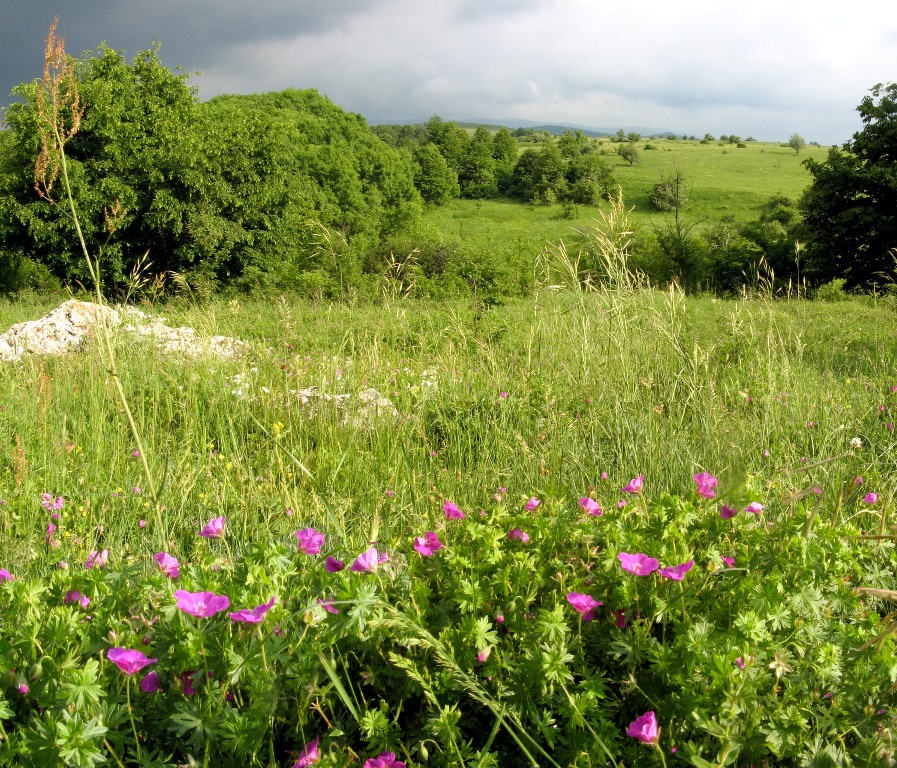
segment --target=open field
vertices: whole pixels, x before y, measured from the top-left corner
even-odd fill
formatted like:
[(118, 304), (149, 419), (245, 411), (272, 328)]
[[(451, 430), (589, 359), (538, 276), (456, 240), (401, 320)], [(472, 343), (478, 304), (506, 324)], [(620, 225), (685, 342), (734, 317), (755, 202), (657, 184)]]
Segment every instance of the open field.
[[(889, 604), (854, 588), (892, 589), (897, 405), (897, 342), (892, 301), (868, 298), (833, 303), (687, 298), (678, 291), (605, 290), (543, 294), (477, 314), (464, 303), (395, 302), (382, 305), (317, 305), (289, 299), (165, 306), (168, 323), (249, 340), (254, 351), (243, 360), (179, 359), (119, 336), (118, 366), (145, 448), (141, 458), (97, 351), (0, 365), (0, 592), (1, 756), (16, 765), (87, 764), (87, 756), (123, 765), (307, 766), (320, 747), (321, 766), (410, 765), (460, 766), (722, 765), (726, 764), (829, 765), (830, 754), (850, 754), (858, 765), (881, 765), (892, 757), (894, 642), (882, 620)], [(331, 404), (311, 410), (296, 390), (356, 395), (369, 386), (391, 399), (399, 414), (357, 422)], [(51, 305), (0, 303), (0, 325), (36, 317)], [(158, 492), (153, 500), (141, 459), (146, 459)]]
[[(673, 215), (653, 210), (650, 201), (651, 187), (660, 180), (661, 171), (669, 178), (677, 161), (685, 179), (690, 199), (682, 214), (689, 221), (708, 226), (728, 217), (740, 225), (757, 219), (760, 205), (776, 194), (796, 200), (812, 178), (801, 163), (806, 159), (824, 160), (829, 148), (806, 146), (798, 156), (789, 148), (774, 143), (750, 142), (741, 150), (736, 145), (660, 139), (649, 141), (656, 150), (644, 151), (645, 141), (637, 142), (641, 159), (631, 167), (616, 154), (617, 144), (601, 140), (605, 161), (612, 166), (622, 189), (627, 207), (633, 207), (633, 223), (638, 230), (649, 231), (661, 225)], [(508, 243), (518, 242), (537, 252), (546, 241), (575, 240), (575, 230), (590, 227), (598, 215), (596, 209), (580, 205), (576, 219), (563, 219), (561, 204), (545, 207), (500, 200), (475, 201), (456, 199), (442, 207), (427, 210), (426, 222), (447, 238), (486, 248), (490, 246), (504, 249)]]

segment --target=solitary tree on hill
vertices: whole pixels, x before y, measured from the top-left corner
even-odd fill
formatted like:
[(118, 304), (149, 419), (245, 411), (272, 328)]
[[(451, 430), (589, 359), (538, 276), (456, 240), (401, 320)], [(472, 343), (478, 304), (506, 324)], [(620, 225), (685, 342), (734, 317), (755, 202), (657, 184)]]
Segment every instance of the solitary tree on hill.
[(805, 145), (805, 140), (797, 133), (792, 133), (790, 137), (788, 142), (788, 146), (794, 150), (795, 155), (799, 154)]

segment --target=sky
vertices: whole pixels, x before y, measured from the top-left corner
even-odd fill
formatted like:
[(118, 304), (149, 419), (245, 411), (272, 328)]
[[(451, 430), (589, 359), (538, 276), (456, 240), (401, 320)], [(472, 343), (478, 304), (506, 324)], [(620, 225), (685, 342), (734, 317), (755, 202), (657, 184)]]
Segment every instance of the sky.
[(159, 40), (163, 64), (189, 72), (202, 100), (224, 93), (255, 93), (313, 87), (344, 109), (364, 115), (370, 123), (421, 122), (436, 114), (447, 120), (492, 119), (570, 125), (609, 130), (641, 128), (700, 136), (708, 132), (784, 142), (793, 133), (822, 144), (842, 144), (863, 126), (855, 108), (875, 84), (897, 81), (897, 10), (888, 0), (853, 0), (848, 4), (801, 0), (647, 0), (632, 4), (602, 0), (109, 0), (0, 0), (0, 105), (10, 104), (12, 87), (42, 75), (44, 38), (55, 15), (68, 52), (78, 55), (103, 43), (130, 58)]

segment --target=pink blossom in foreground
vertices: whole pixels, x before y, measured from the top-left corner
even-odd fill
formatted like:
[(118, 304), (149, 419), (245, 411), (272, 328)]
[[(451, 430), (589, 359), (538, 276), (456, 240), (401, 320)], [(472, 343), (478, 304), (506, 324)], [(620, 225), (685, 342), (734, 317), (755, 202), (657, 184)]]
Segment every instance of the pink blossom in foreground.
[(643, 475), (639, 475), (639, 476), (629, 481), (627, 485), (622, 488), (622, 492), (634, 494), (640, 493), (643, 487), (644, 480)]
[(735, 566), (735, 557), (722, 557), (721, 555), (721, 560), (726, 566), (731, 568)]
[(215, 539), (223, 537), (226, 525), (226, 520), (224, 516), (220, 516), (210, 520), (200, 531), (198, 535), (208, 538), (213, 538)]
[(142, 679), (139, 686), (141, 690), (147, 693), (154, 693), (159, 690), (160, 684), (159, 674), (154, 670), (146, 674)]
[(596, 501), (589, 497), (583, 497), (578, 500), (579, 504), (588, 515), (594, 517), (602, 515), (602, 510), (600, 506)]
[(724, 504), (720, 508), (720, 516), (724, 519), (730, 519), (738, 514), (737, 508), (730, 507)]
[(745, 511), (756, 515), (762, 513), (765, 509), (764, 505), (757, 501), (749, 503), (745, 508)]
[(536, 509), (536, 508), (540, 506), (541, 502), (538, 498), (532, 497), (528, 501), (525, 506), (525, 511), (532, 511)]
[(464, 519), (465, 515), (454, 503), (449, 500), (446, 500), (443, 505), (443, 511), (446, 518), (450, 520), (455, 519)]
[(271, 597), (268, 602), (251, 609), (242, 609), (228, 614), (231, 619), (234, 623), (246, 623), (257, 624), (262, 622), (266, 613), (272, 608), (275, 602), (275, 597)]
[(659, 570), (658, 573), (664, 578), (677, 581), (682, 581), (685, 574), (693, 568), (694, 564), (694, 559), (673, 567), (666, 567)]
[(312, 528), (297, 530), (296, 534), (299, 544), (298, 548), (300, 552), (309, 555), (315, 555), (319, 553), (325, 542), (325, 535)]
[(179, 568), (179, 564), (178, 560), (169, 554), (163, 551), (155, 554), (153, 558), (162, 574), (172, 579), (178, 579), (180, 575)]
[(382, 752), (375, 758), (368, 758), (365, 762), (363, 768), (405, 768), (405, 763), (398, 760), (393, 752)]
[(210, 617), (227, 609), (230, 605), (229, 597), (222, 595), (218, 595), (213, 592), (208, 591), (193, 593), (183, 590), (178, 590), (173, 594), (177, 601), (177, 608), (184, 612), (199, 618)]
[(117, 647), (107, 650), (107, 659), (116, 665), (123, 672), (129, 675), (132, 675), (147, 666), (156, 662), (155, 658), (150, 659), (143, 652)]
[(372, 546), (367, 550), (358, 556), (349, 569), (355, 572), (369, 572), (376, 569), (380, 561), (380, 557), (376, 548)]
[(326, 611), (333, 614), (338, 614), (341, 612), (336, 608), (332, 599), (326, 599), (326, 600), (317, 597), (316, 602)]
[(587, 622), (593, 620), (595, 617), (597, 607), (603, 606), (603, 602), (597, 601), (588, 594), (574, 592), (570, 592), (566, 596), (567, 601), (575, 610), (581, 614), (582, 621)]
[(658, 723), (654, 712), (650, 711), (636, 718), (630, 725), (626, 734), (645, 744), (653, 744), (657, 742), (659, 734)]
[(745, 669), (746, 665), (742, 657), (740, 656), (736, 658), (736, 663), (740, 670), (741, 669)]
[(632, 554), (622, 552), (617, 555), (623, 569), (638, 576), (648, 576), (659, 568), (659, 561), (642, 553)]
[(518, 527), (511, 530), (508, 534), (508, 540), (518, 540), (522, 543), (528, 543), (530, 539), (529, 535), (524, 531)]
[(713, 489), (718, 485), (718, 479), (706, 472), (703, 472), (692, 476), (698, 487), (696, 492), (699, 497), (707, 499), (711, 499), (715, 497), (715, 492)]
[(328, 555), (325, 565), (325, 569), (327, 572), (334, 573), (342, 571), (345, 567), (345, 563), (334, 558)]
[(878, 493), (871, 492), (866, 494), (863, 498), (863, 502), (869, 505), (874, 505), (878, 500)]
[(10, 573), (6, 568), (0, 568), (0, 583), (11, 581), (15, 579), (14, 575)]
[(100, 551), (93, 551), (88, 557), (84, 566), (88, 569), (97, 568), (104, 569), (108, 563), (109, 554), (107, 549)]
[(319, 745), (320, 737), (318, 737), (305, 745), (297, 761), (291, 768), (306, 768), (318, 762), (320, 758), (319, 753)]
[(619, 628), (626, 628), (627, 624), (626, 618), (624, 610), (616, 610), (614, 616), (615, 614), (615, 625)]
[(437, 534), (433, 532), (426, 532), (423, 537), (415, 537), (413, 546), (416, 551), (423, 556), (427, 557), (431, 556), (437, 551), (443, 547), (443, 545), (438, 538)]
[(63, 498), (60, 496), (55, 497), (51, 494), (47, 493), (40, 493), (40, 500), (41, 504), (47, 511), (57, 511), (63, 508)]
[(90, 598), (84, 595), (79, 590), (71, 590), (66, 592), (64, 599), (64, 603), (69, 604), (77, 602), (81, 607), (86, 608), (91, 602)]
[(57, 528), (55, 524), (51, 522), (48, 525), (46, 530), (45, 539), (46, 543), (51, 545), (55, 545), (53, 537)]

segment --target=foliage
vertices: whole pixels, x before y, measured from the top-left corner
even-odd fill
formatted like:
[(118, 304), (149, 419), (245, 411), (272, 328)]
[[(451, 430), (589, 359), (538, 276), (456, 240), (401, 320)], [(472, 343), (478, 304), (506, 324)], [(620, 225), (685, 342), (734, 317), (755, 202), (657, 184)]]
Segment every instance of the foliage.
[(840, 148), (832, 147), (823, 163), (809, 158), (803, 162), (812, 176), (812, 183), (801, 198), (800, 205), (810, 237), (807, 246), (807, 270), (817, 285), (838, 277), (844, 278), (848, 288), (893, 282), (895, 276), (894, 249), (897, 245), (897, 108), (897, 84), (879, 85), (873, 88), (857, 108), (864, 127)]
[(631, 142), (618, 147), (617, 154), (626, 162), (631, 166), (640, 159), (640, 154), (637, 148)]
[(787, 144), (790, 148), (794, 150), (796, 156), (804, 147), (806, 143), (801, 135), (797, 133), (793, 133), (788, 140)]
[[(314, 267), (314, 221), (338, 230), (360, 248), (410, 224), (420, 212), (420, 199), (413, 186), (411, 159), (390, 150), (370, 133), (361, 117), (346, 114), (313, 91), (241, 97), (220, 97), (199, 105), (186, 75), (172, 73), (159, 63), (158, 47), (139, 53), (129, 65), (118, 52), (102, 46), (76, 63), (76, 72), (85, 109), (79, 132), (68, 144), (73, 192), (89, 250), (101, 254), (102, 273), (107, 287), (121, 288), (138, 260), (149, 250), (153, 271), (193, 274), (226, 284), (279, 270), (283, 280)], [(45, 265), (57, 278), (68, 281), (88, 279), (70, 222), (33, 190), (34, 165), (38, 152), (37, 85), (28, 83), (15, 89), (24, 102), (8, 108), (12, 148), (2, 153), (0, 248)], [(111, 211), (119, 211), (113, 233), (109, 233)]]

